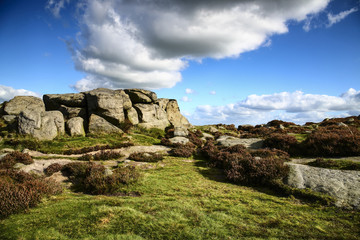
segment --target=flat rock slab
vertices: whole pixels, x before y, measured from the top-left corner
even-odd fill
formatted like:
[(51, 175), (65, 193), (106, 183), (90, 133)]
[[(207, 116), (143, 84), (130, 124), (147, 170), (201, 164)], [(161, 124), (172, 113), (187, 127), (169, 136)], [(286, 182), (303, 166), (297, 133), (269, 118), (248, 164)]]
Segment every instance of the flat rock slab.
[(34, 160), (34, 163), (27, 165), (22, 166), (19, 170), (21, 170), (25, 172), (35, 173), (40, 175), (43, 174), (45, 169), (49, 166), (54, 163), (57, 163), (63, 165), (67, 164), (71, 162), (74, 162), (74, 160), (62, 159), (52, 159), (50, 160)]
[(263, 147), (263, 140), (259, 138), (239, 138), (231, 136), (223, 135), (224, 136), (220, 136), (216, 141), (219, 145), (223, 146), (228, 147), (240, 144), (245, 146), (246, 148), (253, 149), (259, 149)]
[(360, 209), (360, 171), (338, 170), (334, 170), (330, 169), (313, 167), (299, 164), (291, 163), (287, 163), (290, 168), (290, 172), (288, 177), (287, 184), (293, 187), (301, 189), (308, 188), (318, 192), (322, 192), (334, 197), (336, 200), (336, 206), (355, 209)]

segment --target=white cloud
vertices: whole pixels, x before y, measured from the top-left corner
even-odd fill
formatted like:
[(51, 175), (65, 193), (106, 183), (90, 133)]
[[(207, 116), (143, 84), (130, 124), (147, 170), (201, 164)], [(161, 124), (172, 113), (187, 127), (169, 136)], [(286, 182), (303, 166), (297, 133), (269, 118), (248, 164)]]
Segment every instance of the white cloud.
[(212, 95), (216, 95), (216, 91), (210, 91), (209, 94)]
[(345, 18), (350, 14), (354, 12), (358, 11), (358, 8), (356, 7), (354, 7), (350, 9), (339, 13), (334, 15), (330, 13), (329, 12), (327, 16), (328, 18), (328, 22), (329, 20), (327, 27), (330, 27), (335, 24), (339, 22)]
[(250, 95), (244, 100), (233, 104), (229, 104), (225, 106), (214, 106), (206, 105), (197, 107), (194, 113), (190, 118), (194, 124), (221, 123), (246, 124), (244, 123), (256, 124), (265, 123), (274, 119), (280, 119), (294, 122), (302, 124), (308, 121), (316, 122), (328, 117), (336, 115), (347, 116), (360, 114), (360, 91), (351, 88), (340, 96), (319, 95), (313, 94), (306, 94), (300, 91), (276, 93), (269, 95)]
[(188, 88), (185, 89), (186, 94), (192, 94), (196, 92), (192, 89)]
[[(231, 57), (237, 57), (241, 54), (271, 44), (270, 37), (275, 34), (283, 34), (288, 32), (287, 21), (292, 19), (298, 21), (303, 21), (310, 15), (321, 11), (326, 7), (330, 0), (305, 0), (299, 1), (257, 0), (250, 1), (240, 0), (206, 0), (188, 1), (174, 0), (170, 1), (156, 0), (141, 1), (119, 0), (85, 0), (79, 21), (81, 29), (77, 41), (72, 45), (73, 51), (73, 58), (77, 69), (90, 74), (75, 84), (75, 88), (80, 91), (99, 86), (107, 86), (114, 88), (138, 87), (151, 89), (172, 87), (182, 79), (181, 71), (188, 66), (189, 61), (200, 61), (204, 58), (212, 58), (219, 59)], [(54, 0), (50, 0), (49, 5), (57, 6), (59, 14), (65, 0), (57, 1), (58, 5), (54, 5)]]
[(40, 97), (40, 95), (34, 92), (28, 90), (22, 89), (15, 89), (11, 87), (0, 85), (0, 103), (6, 101), (7, 101), (15, 97), (16, 96), (33, 96)]
[(187, 96), (183, 96), (181, 99), (181, 101), (186, 102), (190, 102), (193, 100), (191, 99)]
[(63, 8), (65, 7), (65, 3), (69, 3), (71, 1), (69, 0), (50, 0), (47, 2), (47, 6), (46, 4), (45, 9), (49, 10), (54, 16), (54, 17), (59, 18), (61, 17), (60, 13)]

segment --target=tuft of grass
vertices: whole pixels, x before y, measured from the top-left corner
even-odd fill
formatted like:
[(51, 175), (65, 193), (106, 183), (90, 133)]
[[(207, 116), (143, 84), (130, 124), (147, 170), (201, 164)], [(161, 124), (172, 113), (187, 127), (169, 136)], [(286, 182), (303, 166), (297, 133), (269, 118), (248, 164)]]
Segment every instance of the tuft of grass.
[(132, 142), (136, 145), (141, 145), (148, 146), (160, 144), (161, 140), (153, 137), (141, 134), (137, 134), (133, 133), (135, 134), (131, 134), (131, 138)]
[(68, 192), (54, 197), (32, 209), (26, 214), (20, 214), (14, 215), (0, 222), (0, 239), (154, 239), (334, 239), (342, 239), (353, 240), (358, 239), (360, 216), (359, 212), (346, 211), (333, 207), (326, 207), (304, 203), (292, 197), (282, 197), (265, 189), (256, 189), (237, 185), (226, 182), (220, 170), (208, 167), (206, 162), (198, 160), (184, 161), (180, 158), (168, 157), (163, 160), (164, 167), (153, 169), (143, 170), (144, 176), (141, 182), (131, 185), (125, 186), (124, 191), (141, 193), (141, 197), (94, 196)]

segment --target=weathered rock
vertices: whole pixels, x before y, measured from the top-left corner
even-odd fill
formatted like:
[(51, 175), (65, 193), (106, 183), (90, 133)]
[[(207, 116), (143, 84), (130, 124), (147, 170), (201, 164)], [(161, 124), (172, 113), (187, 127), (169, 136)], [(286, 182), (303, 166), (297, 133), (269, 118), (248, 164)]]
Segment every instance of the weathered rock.
[(68, 107), (62, 104), (58, 110), (63, 114), (65, 119), (69, 119), (77, 117), (80, 117), (84, 119), (87, 119), (87, 113), (85, 108), (73, 107)]
[(207, 137), (208, 138), (214, 139), (214, 136), (210, 134), (207, 133), (203, 133), (203, 137), (201, 139), (205, 141), (206, 141)]
[(86, 96), (88, 107), (88, 114), (90, 115), (95, 114), (104, 118), (108, 121), (117, 126), (125, 120), (125, 117), (123, 105), (123, 96), (121, 92), (103, 88), (100, 88), (87, 92), (86, 91)]
[(4, 111), (7, 115), (19, 115), (21, 112), (26, 110), (39, 113), (45, 111), (45, 106), (42, 100), (39, 98), (31, 96), (17, 96), (5, 104)]
[(263, 140), (258, 138), (237, 138), (232, 136), (222, 135), (224, 136), (220, 136), (216, 141), (219, 145), (227, 147), (236, 145), (240, 144), (245, 146), (247, 148), (254, 149), (258, 149), (263, 147)]
[(68, 94), (47, 94), (43, 96), (43, 100), (45, 104), (47, 112), (48, 111), (53, 110), (57, 110), (63, 105), (70, 107), (77, 107), (84, 108), (86, 107), (86, 103), (85, 96), (83, 93), (70, 93)]
[(26, 110), (22, 112), (19, 116), (18, 123), (18, 130), (20, 134), (25, 134), (30, 135), (40, 140), (51, 140), (60, 134), (64, 134), (65, 131), (64, 120), (62, 113), (58, 111), (54, 111), (44, 112), (40, 113)]
[(15, 115), (3, 115), (2, 118), (6, 123), (11, 123), (15, 121), (16, 121), (17, 116)]
[(126, 110), (127, 119), (129, 120), (131, 124), (136, 125), (139, 123), (139, 120), (137, 111), (133, 108), (131, 106), (131, 108)]
[(169, 99), (164, 98), (160, 98), (156, 100), (155, 103), (162, 109), (166, 112), (166, 108), (168, 103), (169, 103)]
[(67, 128), (70, 135), (71, 136), (85, 136), (84, 123), (84, 122), (83, 118), (79, 117), (77, 117), (69, 119), (66, 123)]
[(156, 104), (135, 104), (134, 107), (136, 110), (139, 116), (139, 126), (141, 126), (147, 128), (155, 128), (164, 129), (171, 124), (168, 120), (166, 112)]
[(112, 133), (123, 133), (123, 131), (119, 128), (110, 123), (103, 118), (95, 114), (93, 114), (90, 116), (89, 123), (89, 132), (92, 133), (96, 134), (101, 133), (107, 134)]
[(209, 126), (207, 130), (209, 132), (212, 134), (214, 134), (218, 132), (218, 129), (213, 126)]
[(304, 165), (291, 163), (287, 163), (290, 168), (290, 172), (287, 180), (287, 184), (293, 187), (302, 189), (305, 188), (309, 188), (313, 190), (318, 192), (322, 192), (328, 194), (336, 199), (336, 205), (338, 206), (357, 209), (360, 209), (360, 171), (355, 171), (335, 170), (322, 168), (318, 168)]
[(138, 103), (152, 103), (156, 101), (157, 99), (157, 95), (153, 92), (147, 90), (139, 89), (126, 89), (123, 91), (128, 94), (133, 104)]
[(181, 144), (185, 144), (189, 142), (189, 139), (184, 137), (174, 137), (169, 139), (172, 144), (178, 144), (176, 143)]
[(126, 94), (124, 90), (114, 90), (118, 92), (119, 92), (123, 99), (123, 108), (126, 110), (130, 109), (131, 107), (132, 109), (132, 103), (130, 98), (128, 94)]
[(191, 125), (187, 119), (180, 113), (180, 110), (177, 101), (173, 99), (170, 99), (166, 107), (166, 114), (167, 112), (168, 119), (172, 125), (176, 127), (177, 126), (191, 127)]
[(188, 128), (182, 127), (177, 126), (177, 127), (174, 128), (174, 137), (186, 137), (189, 133), (190, 132), (186, 129)]

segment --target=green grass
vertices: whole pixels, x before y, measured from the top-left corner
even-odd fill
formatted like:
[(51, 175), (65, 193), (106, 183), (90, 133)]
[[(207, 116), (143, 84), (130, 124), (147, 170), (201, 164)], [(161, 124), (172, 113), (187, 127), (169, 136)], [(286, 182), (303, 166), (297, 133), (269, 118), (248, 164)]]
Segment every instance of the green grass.
[(8, 147), (17, 149), (21, 151), (25, 148), (27, 148), (45, 153), (52, 153), (61, 154), (65, 151), (71, 149), (80, 149), (86, 147), (90, 147), (98, 145), (114, 145), (128, 141), (128, 139), (119, 135), (113, 134), (108, 135), (102, 135), (94, 136), (90, 135), (86, 137), (74, 137), (64, 136), (58, 137), (53, 140), (49, 141), (40, 141), (30, 137), (26, 137), (18, 136), (15, 138), (8, 139), (4, 139), (0, 144), (0, 149)]
[(308, 134), (293, 134), (297, 141), (299, 142), (303, 142), (307, 138)]
[(356, 162), (349, 160), (338, 160), (322, 159), (318, 159), (316, 160), (307, 164), (307, 165), (324, 168), (340, 170), (353, 170), (360, 171), (360, 162)]
[(135, 145), (139, 145), (148, 146), (160, 144), (161, 140), (160, 139), (149, 136), (142, 134), (137, 134), (136, 133), (129, 135), (131, 136), (131, 140)]
[(0, 239), (158, 239), (359, 239), (360, 225), (360, 213), (340, 210), (334, 207), (324, 207), (301, 203), (298, 199), (279, 197), (271, 194), (271, 191), (240, 186), (225, 182), (223, 177), (217, 169), (208, 168), (203, 161), (168, 157), (164, 161), (154, 164), (157, 168), (144, 171), (144, 178), (140, 183), (126, 187), (125, 192), (141, 192), (141, 197), (126, 197), (92, 196), (67, 192), (61, 195), (53, 197), (28, 212), (11, 216), (7, 219), (0, 221)]

